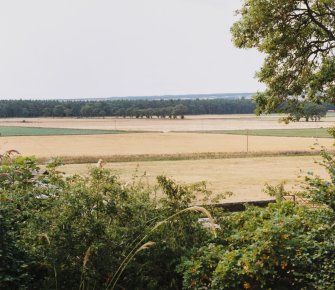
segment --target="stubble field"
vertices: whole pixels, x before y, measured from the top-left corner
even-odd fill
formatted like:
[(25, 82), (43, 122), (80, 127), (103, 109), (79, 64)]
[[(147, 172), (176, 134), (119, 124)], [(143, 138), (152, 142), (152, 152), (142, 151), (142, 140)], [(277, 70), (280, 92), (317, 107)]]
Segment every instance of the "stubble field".
[(217, 130), (272, 129), (316, 128), (327, 128), (333, 126), (335, 121), (335, 114), (329, 115), (320, 122), (301, 122), (286, 124), (278, 122), (280, 115), (257, 116), (250, 114), (244, 114), (242, 115), (209, 115), (187, 116), (184, 120), (178, 119), (159, 119), (155, 118), (149, 119), (119, 118), (31, 118), (27, 119), (21, 118), (0, 119), (0, 125), (5, 126), (34, 127), (49, 128), (93, 129), (98, 130), (114, 130), (137, 131), (154, 131), (158, 132), (181, 131), (204, 131)]
[(85, 156), (101, 158), (116, 155), (154, 155), (177, 154), (206, 153), (224, 152), (229, 153), (256, 152), (264, 152), (283, 153), (295, 151), (301, 151), (310, 152), (311, 147), (325, 146), (330, 149), (333, 143), (333, 139), (327, 138), (318, 139), (312, 138), (290, 137), (252, 136), (247, 137), (243, 135), (215, 134), (187, 133), (131, 133), (127, 134), (103, 135), (45, 136), (27, 136), (1, 137), (2, 150), (16, 149), (24, 155), (33, 155), (46, 158), (54, 156), (67, 157), (71, 157), (75, 160)]
[[(156, 184), (156, 176), (161, 175), (166, 175), (181, 183), (190, 183), (202, 181), (206, 181), (208, 189), (216, 193), (233, 192), (234, 194), (226, 199), (225, 202), (260, 200), (269, 199), (269, 196), (263, 191), (265, 187), (265, 183), (272, 185), (277, 185), (282, 182), (285, 182), (285, 189), (289, 190), (296, 189), (300, 189), (304, 177), (310, 172), (326, 178), (326, 170), (315, 162), (320, 162), (320, 157), (304, 156), (297, 157), (263, 157), (220, 159), (210, 160), (206, 159), (202, 160), (197, 160), (134, 162), (118, 162), (108, 163), (104, 166), (111, 169), (125, 181), (133, 180), (134, 176), (137, 176), (136, 180), (140, 180), (151, 185)], [(69, 164), (59, 168), (68, 174), (75, 174), (73, 173), (85, 174), (95, 165), (81, 164)]]
[[(335, 118), (329, 117), (320, 122), (302, 122), (285, 125), (278, 122), (279, 116), (258, 117), (251, 115), (226, 115), (224, 116), (204, 116), (188, 117), (184, 120), (138, 119), (121, 119), (117, 118), (93, 119), (53, 119), (41, 118), (24, 120), (20, 119), (6, 119), (0, 120), (1, 126), (15, 126), (24, 127), (108, 130), (147, 131), (143, 133), (133, 133), (93, 135), (69, 135), (1, 137), (1, 151), (16, 149), (24, 155), (35, 155), (39, 158), (48, 158), (56, 156), (64, 157), (69, 161), (81, 163), (87, 160), (94, 161), (99, 159), (129, 161), (109, 163), (105, 165), (111, 168), (125, 180), (129, 180), (135, 171), (137, 164), (139, 164), (139, 174), (146, 172), (148, 181), (153, 185), (155, 177), (160, 174), (165, 174), (174, 178), (179, 182), (194, 182), (202, 180), (208, 181), (208, 187), (216, 192), (232, 191), (236, 194), (228, 200), (242, 201), (268, 198), (262, 190), (266, 182), (273, 185), (285, 180), (289, 189), (296, 184), (300, 169), (304, 172), (313, 172), (325, 176), (324, 169), (312, 161), (317, 157), (310, 156), (280, 157), (285, 155), (294, 153), (311, 154), (311, 147), (332, 149), (333, 142), (331, 138), (294, 137), (254, 136), (223, 134), (222, 130), (289, 129), (309, 129), (309, 136), (314, 134), (311, 130), (330, 127), (334, 124)], [(88, 172), (88, 164), (68, 164), (61, 169), (68, 174)], [(217, 159), (206, 159), (207, 154), (218, 154)], [(202, 159), (200, 160), (184, 160), (172, 161), (177, 154), (179, 159)], [(274, 157), (265, 157), (270, 154), (277, 155)], [(220, 158), (224, 155), (231, 158)], [(245, 158), (235, 158), (243, 155)], [(205, 131), (195, 133), (191, 131)]]

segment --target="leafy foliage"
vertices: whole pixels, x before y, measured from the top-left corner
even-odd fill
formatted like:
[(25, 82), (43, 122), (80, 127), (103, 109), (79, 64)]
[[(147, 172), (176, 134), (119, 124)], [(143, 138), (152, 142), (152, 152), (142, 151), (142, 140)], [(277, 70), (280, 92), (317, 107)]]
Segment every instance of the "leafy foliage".
[(287, 117), (282, 118), (283, 121), (287, 123), (290, 121), (300, 121), (300, 119), (304, 118), (307, 123), (309, 120), (316, 121), (320, 121), (321, 118), (326, 116), (327, 110), (326, 106), (309, 102), (303, 101), (299, 101), (294, 103), (292, 102), (288, 103), (287, 101), (276, 111), (284, 113), (289, 113), (289, 116)]
[[(286, 193), (283, 185), (267, 188), (270, 194), (277, 197), (277, 201), (266, 208), (249, 207), (242, 213), (225, 213), (218, 209), (211, 209), (212, 216), (216, 216), (216, 234), (198, 222), (199, 214), (213, 219), (207, 210), (194, 205), (196, 195), (204, 195), (202, 203), (213, 202), (205, 183), (181, 185), (164, 176), (158, 176), (158, 188), (150, 188), (137, 179), (124, 185), (111, 171), (99, 167), (93, 168), (88, 176), (65, 176), (57, 169), (61, 161), (53, 158), (47, 165), (47, 175), (38, 167), (33, 157), (12, 156), (16, 152), (10, 152), (1, 156), (0, 173), (0, 220), (1, 224), (0, 271), (0, 289), (112, 289), (116, 288), (129, 289), (318, 289), (331, 289), (335, 283), (335, 232), (334, 157), (323, 151), (324, 163), (330, 174), (330, 180), (324, 180), (316, 176), (307, 176), (305, 189), (299, 194), (318, 207), (297, 205), (282, 198)], [(163, 195), (162, 199), (154, 198), (153, 192), (158, 190)]]
[(307, 199), (310, 203), (318, 206), (302, 205), (296, 205), (292, 202), (283, 200), (283, 196), (287, 194), (282, 184), (274, 187), (268, 187), (269, 194), (277, 197), (277, 203), (271, 204), (265, 209), (250, 207), (244, 212), (221, 216), (220, 222), (221, 228), (216, 241), (191, 252), (178, 267), (178, 271), (183, 275), (183, 289), (332, 289), (335, 284), (335, 243), (335, 224), (334, 157), (324, 151), (323, 153), (324, 160), (322, 164), (327, 168), (330, 175), (330, 180), (324, 180), (317, 176), (307, 176), (304, 190), (297, 194)]
[(335, 270), (330, 270), (334, 263), (334, 245), (329, 242), (329, 232), (323, 229), (326, 227), (324, 215), (317, 211), (312, 211), (302, 207), (296, 207), (290, 202), (279, 202), (264, 209), (250, 207), (245, 212), (228, 215), (225, 221), (226, 226), (222, 228), (222, 232), (216, 242), (197, 250), (179, 266), (179, 270), (184, 276), (184, 289), (191, 289), (285, 289), (329, 289), (335, 282), (332, 276)]
[(335, 60), (334, 56), (335, 42), (335, 2), (331, 0), (299, 0), (295, 1), (289, 0), (278, 1), (266, 0), (243, 0), (243, 7), (237, 12), (241, 17), (231, 29), (235, 45), (240, 48), (256, 48), (267, 56), (257, 76), (260, 81), (266, 84), (267, 88), (266, 92), (256, 95), (257, 113), (268, 113), (272, 111), (285, 101), (294, 103), (302, 97), (316, 103), (328, 101), (334, 104), (335, 98)]
[(152, 189), (137, 181), (125, 185), (108, 170), (101, 168), (93, 168), (89, 176), (73, 176), (65, 178), (56, 168), (61, 162), (56, 159), (47, 164), (48, 174), (42, 174), (34, 158), (14, 157), (7, 155), (1, 161), (1, 202), (0, 206), (1, 222), (1, 255), (0, 288), (23, 289), (103, 289), (108, 285), (113, 274), (137, 242), (145, 236), (157, 242), (154, 247), (138, 253), (130, 263), (118, 281), (119, 287), (134, 289), (179, 289), (181, 278), (174, 270), (181, 257), (190, 248), (204, 243), (212, 238), (210, 231), (203, 229), (196, 221), (200, 214), (195, 212), (185, 212), (182, 219), (177, 217), (151, 231), (160, 222), (182, 209), (189, 207), (194, 200), (193, 190), (204, 190), (203, 185), (185, 186), (177, 185), (171, 180), (162, 176), (158, 179), (163, 192), (170, 193), (171, 188), (178, 188), (178, 194), (173, 196), (169, 194), (161, 201), (152, 198)]

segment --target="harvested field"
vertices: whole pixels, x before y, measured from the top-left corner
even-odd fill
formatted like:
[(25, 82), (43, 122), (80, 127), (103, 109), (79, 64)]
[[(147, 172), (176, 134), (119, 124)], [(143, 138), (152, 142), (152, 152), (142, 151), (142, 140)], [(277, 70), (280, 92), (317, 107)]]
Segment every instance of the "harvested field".
[(22, 155), (36, 155), (37, 157), (68, 156), (73, 157), (89, 156), (94, 157), (120, 155), (139, 155), (144, 154), (153, 155), (176, 154), (227, 152), (246, 152), (248, 147), (249, 152), (279, 152), (303, 151), (310, 152), (310, 148), (317, 143), (328, 148), (332, 148), (333, 140), (324, 138), (323, 139), (287, 137), (249, 136), (248, 141), (246, 136), (218, 134), (186, 133), (132, 133), (130, 134), (100, 135), (92, 135), (84, 136), (80, 135), (68, 136), (31, 136), (9, 137), (1, 137), (1, 150), (17, 149)]
[[(227, 201), (244, 201), (269, 198), (262, 192), (266, 181), (273, 185), (285, 180), (290, 188), (296, 184), (300, 169), (305, 172), (310, 171), (325, 175), (324, 169), (314, 164), (312, 156), (282, 157), (287, 154), (311, 154), (311, 147), (318, 149), (322, 146), (332, 150), (334, 141), (330, 138), (315, 139), (309, 136), (327, 137), (326, 128), (334, 125), (335, 116), (328, 117), (322, 122), (303, 122), (286, 125), (278, 123), (279, 116), (228, 115), (200, 116), (188, 117), (184, 120), (156, 119), (115, 119), (111, 118), (99, 119), (50, 119), (44, 118), (28, 119), (24, 122), (20, 119), (0, 119), (1, 126), (20, 126), (32, 130), (28, 127), (73, 129), (98, 130), (129, 130), (127, 134), (52, 136), (26, 136), (0, 137), (0, 152), (14, 148), (24, 155), (34, 155), (42, 159), (58, 156), (63, 157), (70, 163), (96, 162), (100, 157), (106, 160), (125, 161), (108, 164), (124, 179), (129, 180), (135, 171), (136, 163), (140, 164), (140, 172), (147, 172), (147, 179), (152, 185), (156, 176), (162, 174), (175, 177), (178, 182), (194, 182), (204, 180), (208, 181), (209, 188), (217, 192), (232, 191), (236, 194)], [(64, 171), (70, 173), (86, 173), (88, 165), (82, 164), (70, 164), (63, 167)], [(256, 136), (265, 134), (274, 135), (296, 136), (300, 137)], [(246, 131), (233, 131), (231, 130), (252, 130), (248, 137), (243, 135)], [(151, 133), (137, 133), (133, 131), (151, 131)], [(203, 131), (197, 133), (190, 131)], [(152, 132), (158, 131), (166, 133)], [(279, 157), (272, 156), (284, 155)]]
[(102, 130), (115, 130), (138, 131), (159, 131), (163, 132), (176, 131), (193, 131), (228, 130), (261, 129), (281, 129), (304, 128), (327, 128), (334, 125), (335, 117), (331, 115), (319, 122), (301, 122), (291, 123), (287, 125), (278, 122), (280, 115), (259, 116), (247, 115), (214, 115), (186, 116), (185, 120), (177, 119), (159, 119), (155, 118), (151, 119), (110, 118), (94, 118), (88, 119), (66, 118), (31, 118), (27, 119), (19, 118), (0, 119), (1, 126), (18, 126), (31, 127), (54, 128), (89, 129)]
[(212, 131), (206, 131), (203, 133), (229, 134), (236, 135), (264, 136), (268, 136), (287, 137), (301, 137), (324, 138), (332, 138), (332, 137), (326, 128), (304, 128), (302, 129), (265, 129), (243, 130), (226, 130), (220, 131), (222, 130)]
[[(106, 164), (105, 167), (113, 169), (122, 179), (127, 181), (131, 180), (136, 171), (138, 177), (146, 173), (146, 177), (142, 180), (155, 185), (155, 177), (162, 174), (172, 177), (178, 182), (189, 183), (196, 182), (204, 180), (208, 182), (208, 188), (217, 193), (221, 192), (230, 191), (234, 192), (233, 196), (229, 197), (226, 201), (244, 201), (268, 199), (269, 197), (262, 191), (266, 182), (273, 186), (285, 180), (287, 189), (297, 188), (300, 180), (298, 176), (304, 176), (309, 172), (313, 172), (323, 177), (327, 177), (324, 168), (314, 162), (315, 160), (319, 161), (321, 157), (299, 157), (275, 157), (243, 158), (212, 160), (199, 160), (143, 162), (111, 163)], [(66, 174), (75, 174), (73, 173), (85, 174), (92, 165), (84, 164), (71, 164), (60, 167)], [(139, 166), (137, 173), (136, 170), (137, 166)]]

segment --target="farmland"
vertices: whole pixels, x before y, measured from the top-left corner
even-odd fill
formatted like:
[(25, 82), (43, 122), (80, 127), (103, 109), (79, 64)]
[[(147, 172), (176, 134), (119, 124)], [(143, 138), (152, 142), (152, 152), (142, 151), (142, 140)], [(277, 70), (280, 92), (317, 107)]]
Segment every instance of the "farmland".
[[(179, 183), (190, 183), (202, 181), (206, 181), (209, 189), (216, 193), (227, 192), (234, 192), (233, 196), (228, 197), (225, 201), (243, 201), (269, 199), (268, 195), (263, 191), (265, 183), (272, 185), (276, 185), (285, 181), (285, 188), (289, 190), (299, 188), (299, 184), (304, 176), (309, 172), (325, 177), (326, 173), (323, 167), (313, 162), (320, 161), (320, 157), (302, 156), (296, 157), (261, 157), (221, 159), (210, 160), (206, 159), (200, 160), (160, 161), (128, 162), (116, 162), (108, 163), (104, 166), (111, 169), (125, 181), (130, 181), (135, 175), (137, 180), (141, 180), (152, 185), (156, 182), (155, 177), (162, 174), (172, 177)], [(68, 174), (86, 174), (89, 169), (96, 165), (80, 164), (69, 164), (59, 168)]]
[(333, 142), (326, 128), (331, 127), (335, 119), (332, 115), (319, 122), (300, 122), (287, 125), (277, 122), (281, 116), (273, 115), (259, 117), (251, 115), (212, 115), (188, 117), (184, 120), (158, 119), (97, 118), (93, 119), (37, 118), (24, 120), (20, 119), (1, 119), (1, 151), (15, 149), (25, 155), (36, 155), (42, 162), (54, 156), (61, 156), (68, 164), (63, 169), (67, 174), (88, 172), (89, 162), (95, 162), (100, 158), (106, 161), (106, 166), (114, 169), (124, 179), (130, 179), (138, 164), (140, 173), (146, 172), (150, 184), (154, 184), (154, 177), (162, 173), (175, 178), (180, 182), (194, 182), (207, 179), (209, 188), (216, 192), (232, 191), (236, 194), (228, 200), (246, 200), (267, 198), (262, 189), (265, 183), (276, 184), (286, 179), (288, 188), (293, 187), (300, 169), (304, 172), (313, 171), (324, 176), (324, 170), (312, 161), (318, 157), (302, 155), (318, 155), (311, 148), (318, 150), (323, 146), (332, 150)]
[(266, 136), (289, 137), (298, 137), (321, 138), (330, 138), (332, 137), (326, 128), (305, 128), (303, 129), (264, 129), (242, 130), (227, 130), (219, 131), (221, 130), (215, 131), (205, 131), (205, 133), (220, 134), (244, 135), (255, 136)]
[(7, 126), (0, 126), (0, 132), (1, 136), (44, 136), (67, 135), (85, 135), (108, 134), (119, 134), (123, 131), (103, 130), (78, 129), (58, 128), (47, 128), (29, 127)]
[(113, 156), (152, 155), (181, 154), (224, 153), (242, 153), (248, 151), (249, 153), (268, 152), (284, 154), (288, 152), (310, 152), (312, 147), (318, 148), (318, 144), (327, 148), (332, 148), (333, 140), (329, 138), (316, 139), (312, 138), (286, 137), (250, 136), (247, 141), (246, 136), (240, 135), (218, 134), (184, 133), (131, 133), (127, 134), (101, 135), (46, 136), (24, 136), (2, 137), (2, 150), (16, 149), (25, 155), (35, 155), (38, 157), (49, 158), (53, 156), (68, 156), (79, 159), (86, 156), (102, 158)]
[(162, 119), (154, 118), (150, 119), (122, 118), (28, 118), (30, 119), (16, 118), (0, 119), (1, 126), (37, 127), (42, 128), (60, 128), (83, 129), (106, 130), (137, 131), (145, 131), (166, 132), (175, 131), (179, 132), (200, 131), (235, 130), (274, 129), (288, 129), (327, 128), (334, 125), (335, 119), (334, 114), (330, 114), (325, 118), (318, 122), (299, 122), (287, 124), (280, 123), (279, 119), (284, 116), (278, 115), (273, 115), (257, 116), (250, 114), (245, 114), (241, 115), (209, 115), (187, 116), (184, 120), (178, 119)]
[(272, 1), (266, 0), (216, 1), (134, 1), (62, 1), (21, 1), (20, 6), (14, 1), (4, 1), (2, 7), (0, 113), (0, 289), (156, 290), (309, 289), (335, 289), (335, 0)]

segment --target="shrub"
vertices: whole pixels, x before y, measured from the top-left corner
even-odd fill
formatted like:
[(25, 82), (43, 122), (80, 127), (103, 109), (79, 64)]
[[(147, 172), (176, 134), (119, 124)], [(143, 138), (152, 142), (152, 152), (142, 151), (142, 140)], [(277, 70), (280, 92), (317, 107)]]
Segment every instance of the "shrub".
[[(305, 189), (299, 194), (318, 206), (313, 208), (282, 200), (285, 193), (283, 186), (269, 187), (268, 191), (279, 200), (265, 208), (249, 207), (242, 213), (226, 213), (212, 208), (211, 212), (219, 226), (215, 235), (198, 222), (199, 212), (212, 219), (209, 213), (203, 208), (194, 206), (198, 194), (204, 195), (203, 204), (212, 198), (204, 182), (191, 185), (181, 185), (164, 176), (158, 176), (158, 188), (152, 188), (137, 179), (125, 184), (109, 170), (99, 167), (93, 168), (87, 176), (65, 176), (57, 169), (61, 162), (55, 158), (47, 166), (47, 174), (43, 174), (33, 157), (12, 156), (16, 152), (9, 152), (0, 158), (0, 262), (0, 289), (140, 289), (331, 289), (335, 283), (335, 231), (334, 158), (323, 151), (324, 164), (330, 173), (330, 180), (307, 176)], [(162, 198), (154, 198), (158, 190)]]
[(192, 205), (194, 201), (194, 192), (203, 191), (205, 195), (210, 194), (203, 183), (190, 186), (175, 185), (175, 182), (163, 176), (159, 177), (160, 189), (164, 196), (161, 200), (153, 199), (152, 189), (140, 181), (124, 184), (110, 171), (103, 168), (93, 168), (87, 177), (75, 175), (66, 178), (56, 169), (60, 161), (54, 160), (48, 164), (48, 175), (42, 174), (34, 158), (26, 158), (19, 156), (13, 158), (8, 155), (1, 162), (1, 239), (2, 243), (1, 260), (6, 262), (6, 266), (1, 268), (0, 288), (21, 289), (103, 289), (111, 285), (111, 279), (128, 254), (141, 239), (144, 243), (150, 240), (156, 241), (156, 245), (145, 251), (138, 252), (117, 280), (119, 287), (134, 289), (180, 289), (182, 277), (175, 272), (175, 267), (180, 261), (181, 256), (186, 254), (192, 247), (201, 245), (212, 238), (211, 232), (200, 227), (197, 221), (199, 213), (189, 211), (183, 212), (182, 219), (178, 215), (157, 227), (159, 222)]
[(309, 205), (297, 205), (292, 202), (281, 200), (281, 196), (284, 194), (282, 186), (274, 187), (269, 189), (273, 195), (277, 196), (278, 201), (265, 208), (248, 207), (246, 211), (222, 216), (220, 222), (221, 230), (216, 241), (200, 248), (195, 248), (193, 252), (186, 256), (178, 267), (178, 271), (183, 277), (183, 289), (332, 289), (335, 284), (335, 236), (334, 223), (335, 219), (334, 166), (334, 158), (323, 151), (324, 163), (330, 174), (330, 180), (324, 180), (319, 177), (310, 176), (306, 178), (305, 191), (296, 194), (301, 195), (311, 203), (318, 206), (313, 208)]

